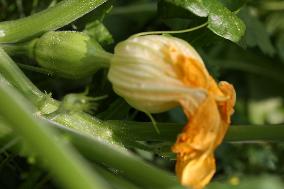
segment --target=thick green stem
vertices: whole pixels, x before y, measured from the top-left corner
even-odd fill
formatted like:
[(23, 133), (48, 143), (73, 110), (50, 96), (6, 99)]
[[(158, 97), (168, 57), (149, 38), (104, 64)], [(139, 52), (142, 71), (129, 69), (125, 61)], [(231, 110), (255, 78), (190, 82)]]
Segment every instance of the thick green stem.
[(0, 113), (10, 125), (31, 147), (44, 161), (47, 167), (54, 175), (57, 180), (66, 188), (102, 189), (109, 188), (105, 182), (100, 176), (87, 167), (89, 166), (80, 155), (73, 150), (67, 143), (57, 136), (57, 134), (51, 129), (35, 118), (31, 110), (30, 105), (26, 103), (26, 101), (17, 91), (10, 87), (4, 82), (0, 82), (0, 100), (1, 104), (0, 109)]
[(4, 50), (0, 48), (0, 74), (3, 76), (12, 84), (19, 90), (30, 100), (35, 104), (37, 104), (44, 98), (45, 94), (40, 91), (24, 74), (16, 65), (13, 61), (6, 53)]
[[(146, 122), (120, 121), (106, 121), (104, 124), (111, 128), (118, 136), (125, 137), (127, 136), (130, 139), (137, 141), (174, 141), (179, 133), (180, 133), (184, 125), (172, 123), (157, 123), (160, 130), (160, 135), (153, 129), (151, 122)], [(268, 141), (275, 142), (284, 141), (284, 125), (233, 125), (230, 126), (227, 134), (225, 137), (225, 141), (230, 142), (242, 142), (251, 141), (249, 142), (258, 141)]]
[(88, 137), (84, 135), (81, 135), (76, 132), (65, 127), (61, 127), (55, 123), (51, 121), (45, 120), (49, 125), (58, 129), (62, 132), (66, 134), (70, 137), (70, 142), (72, 142), (82, 154), (90, 160), (109, 166), (118, 170), (120, 173), (139, 185), (144, 186), (143, 188), (155, 189), (159, 188), (168, 189), (174, 188), (175, 189), (180, 189), (184, 188), (177, 183), (176, 177), (145, 162), (127, 151), (118, 149), (112, 145), (103, 142), (95, 138)]
[(58, 108), (59, 104), (56, 100), (53, 99), (48, 95), (40, 91), (25, 75), (18, 67), (14, 61), (10, 58), (4, 50), (0, 48), (0, 75), (1, 75), (0, 79), (5, 80), (16, 88), (27, 98), (43, 113), (49, 113), (54, 111)]
[(115, 148), (122, 150), (126, 150), (126, 148), (124, 147), (122, 138), (121, 138), (113, 133), (112, 129), (104, 125), (103, 122), (94, 117), (90, 116), (90, 115), (83, 112), (62, 112), (58, 111), (60, 112), (54, 112), (53, 114), (49, 115), (48, 114), (48, 119), (56, 122), (57, 123), (64, 125), (66, 127), (74, 129), (84, 134), (85, 135), (101, 140), (108, 144), (112, 145)]
[(80, 17), (91, 11), (108, 0), (63, 0), (54, 6), (38, 13), (32, 15), (28, 17), (12, 21), (8, 21), (0, 23), (0, 43), (6, 43), (17, 42), (27, 38), (35, 36), (51, 30), (55, 30), (61, 27), (70, 23)]

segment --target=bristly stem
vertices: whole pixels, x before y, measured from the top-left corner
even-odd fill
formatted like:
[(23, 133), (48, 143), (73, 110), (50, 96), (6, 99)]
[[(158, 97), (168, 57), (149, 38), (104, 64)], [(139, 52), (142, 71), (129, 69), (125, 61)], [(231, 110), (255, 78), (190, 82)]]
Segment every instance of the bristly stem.
[(50, 95), (44, 93), (39, 90), (25, 75), (18, 67), (14, 61), (7, 54), (0, 46), (0, 80), (5, 80), (16, 88), (27, 98), (32, 102), (34, 106), (35, 106), (43, 113), (48, 113), (52, 112), (58, 108), (59, 103), (55, 100), (50, 97)]
[(14, 62), (6, 53), (1, 47), (0, 49), (0, 74), (4, 77), (19, 90), (30, 100), (35, 104), (36, 104), (40, 101), (41, 101), (45, 94), (40, 91), (24, 74), (17, 66)]
[(0, 113), (14, 130), (33, 150), (45, 163), (46, 166), (64, 188), (78, 188), (91, 189), (95, 188), (102, 189), (109, 189), (108, 184), (96, 173), (90, 169), (88, 164), (68, 143), (58, 136), (56, 132), (35, 118), (32, 107), (20, 93), (2, 81), (0, 81), (0, 100), (1, 104), (0, 109)]

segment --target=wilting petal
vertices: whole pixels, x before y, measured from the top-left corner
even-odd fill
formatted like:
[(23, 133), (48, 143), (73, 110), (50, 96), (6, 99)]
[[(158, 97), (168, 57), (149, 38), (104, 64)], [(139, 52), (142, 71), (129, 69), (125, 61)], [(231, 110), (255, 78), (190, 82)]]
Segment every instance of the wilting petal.
[(199, 156), (198, 156), (193, 159), (187, 159), (186, 156), (181, 157), (181, 155), (177, 154), (177, 160), (176, 169), (177, 175), (180, 179), (180, 180), (183, 185), (192, 187), (194, 189), (201, 189), (206, 185), (207, 185), (213, 176), (215, 172), (216, 167), (214, 158), (213, 153), (200, 153)]
[(233, 86), (230, 84), (226, 82), (223, 81), (219, 83), (219, 88), (228, 99), (225, 101), (217, 101), (218, 106), (222, 121), (220, 131), (218, 135), (217, 139), (215, 143), (216, 146), (220, 144), (222, 141), (231, 122), (231, 115), (233, 114), (234, 110), (233, 108), (235, 104), (236, 98), (236, 94)]
[(182, 133), (178, 137), (176, 143), (172, 148), (173, 152), (177, 153), (177, 157), (176, 172), (179, 177), (182, 184), (186, 186), (190, 186), (197, 189), (204, 187), (208, 183), (212, 177), (215, 171), (215, 161), (213, 156), (215, 143), (220, 127), (221, 119), (217, 105), (213, 95), (209, 95), (206, 100), (202, 103), (194, 115), (192, 115), (189, 123), (185, 127)]
[[(175, 144), (172, 148), (173, 152), (177, 153), (177, 158), (176, 171), (180, 180), (183, 185), (192, 187), (195, 189), (200, 189), (209, 183), (215, 172), (215, 165), (214, 152), (216, 148), (222, 141), (230, 123), (230, 117), (233, 112), (233, 108), (235, 101), (235, 92), (233, 86), (225, 82), (221, 82), (219, 85), (219, 91), (213, 86), (210, 87), (214, 90), (209, 91), (208, 97), (200, 106), (197, 111), (190, 116), (190, 121), (185, 127), (181, 135), (179, 135)], [(219, 96), (221, 91), (222, 96)], [(220, 101), (215, 100), (220, 98)], [(188, 107), (182, 107), (185, 109)]]

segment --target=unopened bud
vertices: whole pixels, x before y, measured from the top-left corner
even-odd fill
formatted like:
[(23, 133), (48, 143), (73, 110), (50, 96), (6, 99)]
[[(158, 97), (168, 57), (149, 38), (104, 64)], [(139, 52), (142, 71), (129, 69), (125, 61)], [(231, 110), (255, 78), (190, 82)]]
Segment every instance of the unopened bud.
[(67, 31), (61, 32), (56, 32), (52, 31), (45, 34), (38, 39), (34, 47), (34, 57), (38, 64), (43, 67), (63, 77), (72, 79), (77, 78), (81, 78), (85, 77), (90, 76), (95, 73), (98, 69), (109, 66), (109, 62), (111, 55), (105, 51), (103, 49), (96, 41), (84, 33)]

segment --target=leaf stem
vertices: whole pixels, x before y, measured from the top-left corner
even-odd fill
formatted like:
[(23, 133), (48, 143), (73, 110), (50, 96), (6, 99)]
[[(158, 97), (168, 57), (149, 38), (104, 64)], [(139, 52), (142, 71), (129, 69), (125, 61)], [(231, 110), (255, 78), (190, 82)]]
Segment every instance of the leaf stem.
[(3, 22), (0, 23), (0, 43), (8, 43), (21, 41), (21, 40), (35, 36), (51, 30), (55, 30), (70, 23), (80, 17), (91, 11), (102, 4), (108, 0), (63, 0), (54, 6), (40, 12), (24, 18), (16, 20)]

